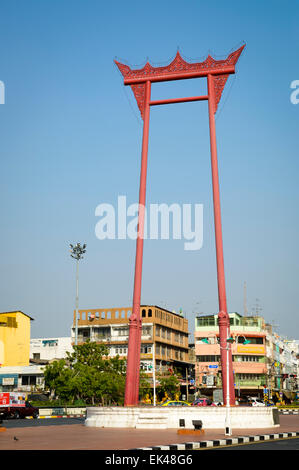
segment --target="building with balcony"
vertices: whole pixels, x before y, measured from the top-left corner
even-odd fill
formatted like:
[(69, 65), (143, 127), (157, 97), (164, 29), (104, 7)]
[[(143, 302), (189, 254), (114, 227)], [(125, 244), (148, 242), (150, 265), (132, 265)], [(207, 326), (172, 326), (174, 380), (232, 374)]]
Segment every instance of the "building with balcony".
[[(144, 305), (139, 308), (142, 321), (141, 352), (140, 368), (152, 378), (154, 364), (156, 373), (164, 373), (175, 370), (179, 372), (184, 378), (188, 377), (189, 369), (192, 365), (188, 357), (189, 348), (188, 343), (188, 320), (179, 314), (154, 305)], [(77, 322), (78, 333), (77, 338), (79, 345), (88, 340), (106, 344), (111, 357), (118, 355), (126, 360), (128, 350), (129, 320), (132, 308), (107, 308), (103, 309), (79, 310)], [(72, 330), (72, 343), (74, 344), (75, 337), (76, 311), (74, 315)]]
[[(273, 327), (265, 322), (264, 318), (260, 316), (243, 316), (237, 313), (230, 313), (230, 330), (233, 341), (231, 346), (236, 397), (253, 396), (263, 397), (264, 391), (276, 401), (281, 400), (288, 402), (298, 397), (298, 380), (299, 348), (298, 341), (283, 339), (273, 331)], [(195, 346), (196, 364), (195, 369), (196, 385), (203, 394), (211, 395), (214, 389), (221, 387), (221, 370), (219, 336), (218, 315), (196, 316), (195, 325)]]
[[(258, 316), (244, 317), (237, 313), (230, 313), (230, 329), (233, 340), (231, 346), (233, 362), (234, 380), (235, 385), (236, 397), (252, 395), (262, 395), (264, 387), (267, 383), (266, 339), (265, 323), (263, 318)], [(213, 389), (221, 387), (221, 370), (219, 336), (218, 314), (213, 315), (197, 316), (195, 322), (195, 344), (196, 366), (195, 370), (196, 378), (196, 385), (203, 394), (212, 395)]]

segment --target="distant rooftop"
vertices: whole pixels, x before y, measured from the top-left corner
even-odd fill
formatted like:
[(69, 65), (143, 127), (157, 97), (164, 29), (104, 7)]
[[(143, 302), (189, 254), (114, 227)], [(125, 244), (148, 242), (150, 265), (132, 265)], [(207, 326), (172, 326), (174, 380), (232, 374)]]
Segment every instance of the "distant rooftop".
[(27, 314), (26, 314), (20, 310), (16, 310), (14, 311), (4, 312), (0, 312), (0, 315), (3, 315), (15, 313), (21, 313), (26, 316), (30, 318), (30, 320), (34, 320), (33, 321), (35, 320)]

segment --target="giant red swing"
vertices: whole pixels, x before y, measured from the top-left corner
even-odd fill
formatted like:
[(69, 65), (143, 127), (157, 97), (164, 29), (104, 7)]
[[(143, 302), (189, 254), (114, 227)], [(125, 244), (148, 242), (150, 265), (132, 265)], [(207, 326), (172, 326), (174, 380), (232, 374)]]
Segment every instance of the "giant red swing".
[[(140, 354), (142, 321), (140, 315), (144, 225), (148, 144), (149, 130), (150, 107), (152, 106), (186, 102), (208, 100), (210, 139), (211, 161), (213, 195), (217, 274), (219, 310), (218, 314), (220, 351), (222, 372), (222, 383), (224, 402), (228, 407), (235, 403), (231, 348), (228, 340), (230, 336), (230, 324), (227, 309), (224, 267), (220, 201), (215, 122), (215, 115), (225, 85), (230, 74), (235, 74), (235, 66), (245, 46), (245, 44), (222, 60), (215, 60), (209, 55), (204, 62), (196, 63), (187, 63), (181, 56), (179, 52), (169, 65), (162, 67), (154, 67), (147, 63), (142, 69), (132, 69), (128, 66), (116, 61), (115, 62), (124, 78), (124, 85), (130, 86), (136, 99), (143, 121), (143, 131), (141, 165), (139, 197), (138, 228), (137, 232), (133, 302), (132, 312), (129, 322), (129, 335), (125, 397), (125, 406), (134, 406), (138, 405), (139, 391)], [(208, 95), (152, 101), (151, 96), (151, 83), (197, 78), (206, 76)]]

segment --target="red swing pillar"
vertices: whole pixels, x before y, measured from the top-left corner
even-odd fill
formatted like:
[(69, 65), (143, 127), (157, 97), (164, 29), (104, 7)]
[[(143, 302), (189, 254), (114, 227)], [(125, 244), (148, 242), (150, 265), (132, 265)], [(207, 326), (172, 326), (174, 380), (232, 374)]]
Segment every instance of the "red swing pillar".
[(147, 81), (145, 87), (144, 116), (141, 164), (140, 180), (139, 201), (138, 221), (136, 247), (135, 268), (133, 302), (133, 306), (132, 313), (129, 319), (129, 336), (127, 362), (127, 369), (125, 391), (125, 397), (124, 406), (134, 406), (138, 404), (139, 394), (139, 385), (140, 353), (141, 341), (142, 321), (140, 315), (141, 287), (142, 281), (143, 245), (144, 233), (144, 224), (145, 212), (146, 190), (147, 164), (149, 131), (150, 107), (151, 82)]
[[(214, 213), (215, 236), (217, 271), (219, 312), (218, 316), (219, 326), (220, 351), (222, 372), (222, 383), (224, 403), (226, 405), (228, 400), (231, 405), (235, 404), (235, 395), (233, 373), (231, 347), (227, 340), (230, 336), (230, 320), (227, 311), (226, 291), (225, 282), (224, 261), (221, 217), (220, 196), (216, 138), (215, 116), (216, 108), (214, 79), (210, 73), (207, 78), (208, 84), (209, 123), (210, 133), (211, 166), (212, 174), (213, 197)], [(228, 395), (228, 383), (229, 381), (229, 398)], [(227, 375), (227, 368), (229, 371)]]

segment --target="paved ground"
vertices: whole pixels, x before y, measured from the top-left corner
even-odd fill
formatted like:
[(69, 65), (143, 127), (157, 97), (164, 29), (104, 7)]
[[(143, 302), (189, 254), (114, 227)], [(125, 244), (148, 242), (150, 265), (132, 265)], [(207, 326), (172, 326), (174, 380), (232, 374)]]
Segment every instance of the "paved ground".
[[(199, 437), (182, 435), (178, 435), (176, 430), (151, 430), (108, 428), (93, 428), (84, 426), (84, 424), (78, 424), (66, 425), (62, 424), (57, 426), (39, 426), (20, 428), (8, 428), (4, 431), (0, 433), (0, 450), (118, 450), (126, 450), (138, 448), (198, 441), (221, 439), (225, 438), (223, 429), (206, 430), (204, 434)], [(233, 430), (233, 437), (299, 431), (299, 416), (289, 415), (284, 416), (280, 416), (280, 427), (257, 429), (240, 429)]]

